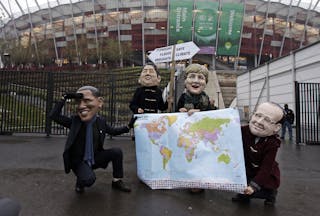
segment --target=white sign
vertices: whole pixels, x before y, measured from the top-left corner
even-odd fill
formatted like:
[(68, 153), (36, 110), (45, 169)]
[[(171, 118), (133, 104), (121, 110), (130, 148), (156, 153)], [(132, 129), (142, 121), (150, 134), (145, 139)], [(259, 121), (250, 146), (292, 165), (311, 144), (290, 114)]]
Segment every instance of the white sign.
[[(156, 64), (157, 63), (169, 62), (173, 60), (176, 61), (193, 58), (192, 57), (201, 49), (194, 44), (195, 43), (191, 41), (189, 42), (183, 43), (169, 46), (155, 49), (156, 50), (152, 51), (150, 55), (148, 56), (151, 61)], [(174, 60), (172, 57), (174, 47), (175, 49), (175, 55)]]

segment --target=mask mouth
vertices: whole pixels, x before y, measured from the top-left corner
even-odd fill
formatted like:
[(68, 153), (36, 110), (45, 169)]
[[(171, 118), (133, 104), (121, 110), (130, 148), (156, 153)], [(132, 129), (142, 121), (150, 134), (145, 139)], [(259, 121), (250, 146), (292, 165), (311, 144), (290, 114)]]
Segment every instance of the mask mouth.
[(193, 89), (194, 87), (196, 89), (200, 87), (200, 85), (198, 84), (193, 84), (191, 85)]
[(264, 125), (261, 124), (256, 121), (253, 121), (251, 124), (255, 129), (260, 130), (264, 130), (265, 129)]
[(89, 109), (79, 109), (78, 111), (79, 115), (83, 116), (87, 116), (90, 111)]
[(153, 77), (150, 75), (146, 75), (145, 78), (147, 80), (149, 80)]

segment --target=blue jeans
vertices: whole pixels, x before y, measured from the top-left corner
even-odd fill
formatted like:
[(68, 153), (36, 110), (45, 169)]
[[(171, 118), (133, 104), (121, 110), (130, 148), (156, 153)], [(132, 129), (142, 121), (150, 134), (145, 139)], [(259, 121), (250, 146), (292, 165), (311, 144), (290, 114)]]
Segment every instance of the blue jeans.
[(288, 128), (289, 135), (289, 139), (292, 140), (292, 123), (291, 125), (289, 121), (285, 121), (282, 125), (282, 129), (281, 138), (285, 138), (286, 128)]

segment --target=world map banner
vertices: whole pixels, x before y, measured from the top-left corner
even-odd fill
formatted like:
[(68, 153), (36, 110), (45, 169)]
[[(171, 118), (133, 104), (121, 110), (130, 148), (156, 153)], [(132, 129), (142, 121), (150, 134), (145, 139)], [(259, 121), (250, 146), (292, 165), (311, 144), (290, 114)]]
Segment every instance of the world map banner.
[(213, 189), (231, 191), (242, 193), (247, 184), (246, 181), (245, 166), (243, 154), (240, 119), (238, 110), (231, 108), (212, 111), (207, 111), (197, 112), (190, 116), (186, 113), (137, 114), (137, 119), (134, 126), (135, 140), (136, 144), (137, 172), (139, 179), (153, 189), (195, 188)]

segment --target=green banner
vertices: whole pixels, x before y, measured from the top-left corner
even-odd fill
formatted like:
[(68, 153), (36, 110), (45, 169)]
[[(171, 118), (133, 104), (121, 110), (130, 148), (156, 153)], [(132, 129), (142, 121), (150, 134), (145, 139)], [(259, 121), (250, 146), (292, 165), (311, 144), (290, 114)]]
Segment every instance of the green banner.
[(192, 17), (193, 5), (193, 1), (187, 0), (172, 0), (168, 2), (170, 2), (169, 9), (169, 45), (170, 45), (191, 41), (192, 39)]
[(239, 43), (241, 34), (241, 30), (243, 17), (243, 10), (244, 6), (243, 4), (235, 3), (223, 3), (221, 9), (222, 7), (222, 13), (220, 19), (220, 30), (218, 34), (218, 40), (217, 55), (237, 56), (238, 55)]
[(218, 15), (219, 2), (212, 2), (212, 0), (197, 0), (195, 3), (195, 7), (194, 32), (194, 41), (199, 47), (208, 46), (216, 46), (216, 34)]

